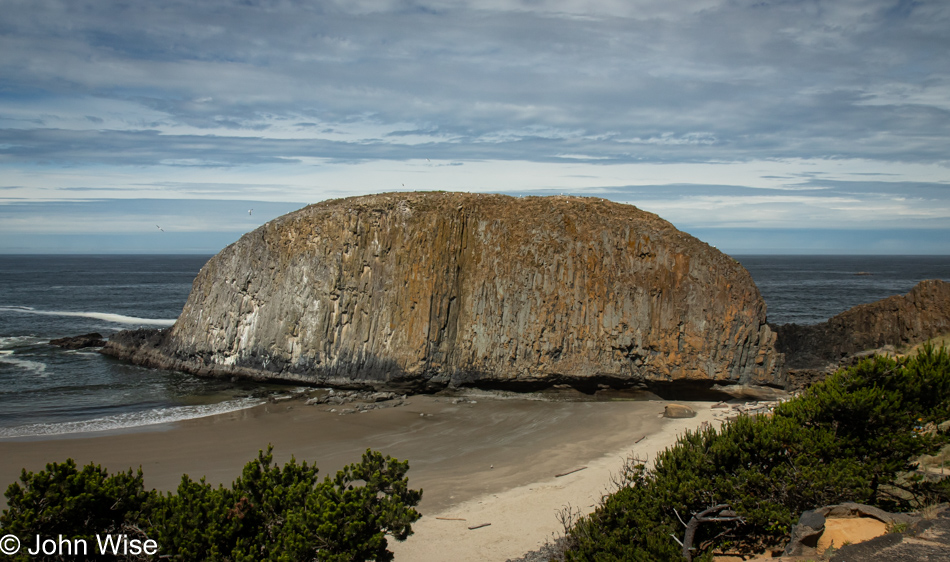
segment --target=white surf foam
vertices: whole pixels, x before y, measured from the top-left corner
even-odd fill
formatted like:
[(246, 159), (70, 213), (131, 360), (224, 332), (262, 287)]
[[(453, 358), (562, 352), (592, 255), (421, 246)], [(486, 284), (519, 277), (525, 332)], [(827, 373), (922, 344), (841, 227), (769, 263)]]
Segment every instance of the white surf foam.
[(260, 399), (246, 398), (227, 401), (215, 404), (163, 408), (141, 412), (134, 412), (81, 421), (46, 424), (32, 424), (9, 428), (0, 428), (0, 439), (7, 438), (38, 437), (117, 430), (161, 424), (205, 417), (247, 409), (264, 403)]
[(101, 354), (96, 352), (88, 351), (81, 349), (76, 350), (65, 350), (65, 353), (75, 356), (94, 357), (101, 357)]
[(31, 373), (32, 374), (39, 377), (48, 377), (46, 370), (46, 364), (41, 362), (15, 358), (10, 350), (4, 353), (0, 353), (0, 363), (12, 364)]
[(0, 348), (7, 350), (10, 348), (33, 345), (41, 343), (48, 343), (49, 339), (45, 339), (34, 336), (6, 336), (4, 337), (0, 337)]
[(74, 317), (82, 317), (96, 319), (115, 323), (126, 324), (164, 326), (171, 326), (175, 323), (176, 319), (156, 319), (142, 318), (110, 313), (92, 312), (52, 311), (46, 311), (36, 310), (30, 307), (9, 306), (5, 307), (0, 307), (0, 311), (12, 311), (40, 315)]

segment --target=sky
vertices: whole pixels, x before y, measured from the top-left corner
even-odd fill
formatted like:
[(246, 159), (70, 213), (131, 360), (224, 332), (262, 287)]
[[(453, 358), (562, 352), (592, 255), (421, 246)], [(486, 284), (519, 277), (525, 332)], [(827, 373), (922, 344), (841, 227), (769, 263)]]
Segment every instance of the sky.
[(719, 0), (479, 0), (305, 0), (0, 0), (0, 253), (215, 253), (250, 230), (279, 215), (325, 199), (382, 192), (436, 190), (533, 195), (568, 194), (601, 197), (638, 206), (730, 254), (950, 254), (950, 2), (894, 0), (771, 1)]

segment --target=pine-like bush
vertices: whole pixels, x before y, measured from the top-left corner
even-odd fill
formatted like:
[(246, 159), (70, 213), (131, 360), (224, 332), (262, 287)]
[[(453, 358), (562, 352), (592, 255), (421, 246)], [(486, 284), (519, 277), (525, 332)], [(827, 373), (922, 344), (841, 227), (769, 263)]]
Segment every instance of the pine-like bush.
[(717, 430), (690, 431), (657, 457), (654, 468), (631, 467), (629, 484), (607, 497), (594, 513), (578, 522), (569, 533), (569, 560), (681, 560), (681, 547), (673, 537), (682, 538), (685, 524), (694, 514), (714, 505), (726, 504), (742, 519), (701, 525), (694, 541), (696, 559), (711, 559), (712, 549), (726, 547), (748, 550), (782, 543), (800, 514), (805, 510), (851, 500), (892, 510), (905, 510), (947, 497), (948, 481), (936, 484), (906, 478), (918, 456), (934, 452), (949, 440), (946, 434), (920, 431), (925, 425), (950, 419), (950, 354), (926, 345), (916, 356), (906, 359), (875, 357), (838, 372), (808, 390), (803, 396), (780, 405), (771, 416), (743, 416)]
[[(110, 475), (98, 465), (88, 465), (79, 471), (73, 461), (49, 464), (45, 470), (34, 473), (23, 471), (19, 482), (10, 485), (6, 493), (9, 507), (0, 516), (3, 531), (18, 536), (24, 546), (35, 537), (82, 539), (95, 546), (95, 535), (124, 533), (131, 538), (155, 540), (160, 549), (154, 559), (185, 561), (232, 561), (237, 562), (317, 560), (322, 561), (391, 560), (387, 535), (402, 541), (412, 533), (411, 524), (421, 517), (415, 509), (423, 492), (408, 488), (408, 464), (368, 449), (359, 463), (348, 465), (331, 478), (318, 479), (318, 468), (293, 460), (281, 467), (274, 464), (270, 448), (245, 466), (240, 477), (228, 488), (183, 476), (176, 493), (163, 494), (144, 490), (141, 471)], [(29, 560), (25, 548), (19, 554), (21, 560)], [(43, 559), (76, 559), (54, 555)]]
[(4, 534), (11, 534), (20, 538), (23, 547), (13, 560), (58, 560), (58, 557), (30, 557), (26, 550), (36, 536), (54, 539), (62, 536), (70, 540), (84, 540), (91, 544), (95, 544), (95, 535), (120, 534), (142, 537), (142, 528), (146, 523), (148, 514), (159, 499), (158, 493), (144, 490), (142, 469), (134, 473), (130, 470), (111, 475), (99, 465), (89, 464), (80, 470), (71, 458), (64, 462), (48, 464), (45, 470), (34, 473), (23, 470), (19, 482), (11, 484), (6, 492), (8, 507), (0, 516), (0, 527)]

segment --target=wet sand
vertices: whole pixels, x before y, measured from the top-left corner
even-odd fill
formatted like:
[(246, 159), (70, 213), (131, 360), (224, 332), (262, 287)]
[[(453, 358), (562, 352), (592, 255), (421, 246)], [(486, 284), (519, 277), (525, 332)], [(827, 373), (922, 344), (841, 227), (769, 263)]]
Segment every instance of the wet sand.
[[(142, 466), (146, 487), (174, 491), (184, 472), (196, 479), (204, 475), (211, 484), (230, 484), (259, 450), (273, 444), (275, 461), (285, 463), (292, 456), (318, 465), (322, 474), (332, 474), (347, 463), (356, 462), (368, 447), (410, 462), (410, 486), (425, 490), (418, 509), (424, 516), (414, 527), (416, 534), (403, 544), (390, 543), (399, 560), (445, 560), (451, 546), (453, 560), (503, 560), (536, 548), (557, 529), (556, 511), (569, 502), (587, 511), (610, 485), (610, 473), (618, 471), (624, 457), (630, 450), (650, 456), (669, 445), (685, 427), (695, 427), (710, 416), (706, 405), (694, 404), (701, 416), (686, 420), (662, 419), (663, 401), (559, 402), (474, 397), (477, 403), (453, 404), (451, 398), (415, 395), (406, 406), (345, 415), (327, 412), (328, 406), (308, 406), (298, 401), (267, 405), (227, 414), (153, 427), (146, 431), (0, 442), (0, 487), (17, 480), (21, 469), (40, 470), (49, 462), (74, 458), (79, 465), (94, 461), (112, 472)], [(555, 476), (582, 466), (589, 468), (555, 480)], [(436, 520), (437, 516), (465, 518), (467, 522)], [(466, 527), (489, 521), (493, 525), (470, 531)], [(498, 510), (479, 511), (476, 507), (495, 505)], [(507, 520), (500, 519), (502, 512), (511, 512)]]

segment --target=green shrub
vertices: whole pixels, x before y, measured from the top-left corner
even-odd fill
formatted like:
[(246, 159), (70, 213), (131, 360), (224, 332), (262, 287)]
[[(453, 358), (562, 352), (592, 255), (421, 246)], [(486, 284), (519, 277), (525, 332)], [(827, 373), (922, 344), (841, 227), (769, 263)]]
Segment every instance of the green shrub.
[(282, 468), (273, 465), (271, 449), (246, 466), (231, 488), (214, 488), (202, 481), (196, 482), (185, 476), (176, 494), (169, 494), (156, 514), (154, 527), (160, 545), (177, 560), (233, 560), (238, 561), (315, 559), (320, 560), (391, 560), (386, 534), (403, 541), (411, 532), (411, 526), (420, 516), (414, 507), (421, 498), (421, 491), (408, 489), (408, 462), (401, 462), (372, 451), (365, 452), (361, 463), (347, 466), (333, 478), (317, 479), (318, 468), (292, 460)]
[[(199, 561), (319, 560), (323, 561), (364, 560), (391, 561), (386, 535), (403, 540), (412, 533), (411, 524), (421, 517), (415, 509), (423, 492), (408, 488), (408, 464), (367, 449), (360, 463), (347, 466), (332, 478), (317, 479), (318, 468), (292, 460), (282, 467), (274, 465), (271, 447), (245, 466), (241, 475), (230, 488), (215, 487), (184, 475), (176, 493), (162, 494), (142, 488), (142, 470), (109, 476), (100, 466), (88, 465), (80, 472), (71, 459), (34, 474), (24, 471), (19, 483), (11, 484), (6, 493), (9, 507), (0, 517), (4, 532), (19, 536), (23, 540), (37, 536), (53, 538), (85, 539), (95, 546), (95, 535), (120, 534), (156, 540), (162, 560)], [(25, 544), (19, 559), (27, 560)]]
[(681, 546), (670, 536), (683, 537), (684, 525), (694, 513), (714, 505), (727, 503), (743, 521), (701, 524), (694, 543), (699, 559), (709, 559), (713, 548), (727, 547), (748, 551), (783, 542), (802, 511), (845, 501), (855, 501), (893, 510), (909, 509), (947, 497), (947, 481), (931, 485), (915, 479), (904, 481), (901, 476), (913, 468), (912, 460), (922, 454), (936, 452), (948, 436), (918, 431), (923, 424), (950, 419), (950, 358), (946, 350), (925, 346), (915, 358), (897, 360), (875, 357), (838, 372), (799, 397), (779, 406), (771, 417), (743, 416), (719, 430), (709, 429), (686, 433), (675, 445), (657, 456), (653, 470), (633, 469), (630, 484), (607, 498), (593, 514), (580, 520), (569, 533), (568, 560), (681, 560)]
[(15, 535), (24, 540), (23, 548), (15, 560), (36, 560), (27, 555), (26, 539), (36, 537), (55, 538), (61, 535), (70, 539), (82, 539), (94, 544), (96, 534), (124, 534), (136, 536), (158, 498), (155, 491), (144, 491), (142, 470), (111, 475), (98, 465), (90, 464), (79, 470), (72, 458), (64, 462), (47, 464), (46, 469), (35, 473), (22, 470), (19, 483), (10, 484), (6, 492), (8, 507), (0, 516), (0, 527), (6, 533)]

